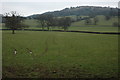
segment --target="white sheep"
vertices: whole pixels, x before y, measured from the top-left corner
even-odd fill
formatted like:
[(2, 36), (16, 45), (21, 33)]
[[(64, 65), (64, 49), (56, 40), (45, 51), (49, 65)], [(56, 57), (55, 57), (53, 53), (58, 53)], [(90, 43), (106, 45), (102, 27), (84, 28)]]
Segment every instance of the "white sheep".
[(30, 49), (26, 48), (29, 52), (31, 55), (32, 53), (32, 51)]
[(14, 54), (17, 54), (17, 50), (15, 48), (14, 50)]

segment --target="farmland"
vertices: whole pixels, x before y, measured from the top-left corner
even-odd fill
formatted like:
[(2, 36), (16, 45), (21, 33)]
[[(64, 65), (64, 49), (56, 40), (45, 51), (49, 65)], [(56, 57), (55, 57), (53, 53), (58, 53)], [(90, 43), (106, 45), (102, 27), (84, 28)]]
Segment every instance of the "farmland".
[[(96, 24), (98, 25), (87, 25), (85, 24), (85, 20), (74, 22), (72, 23), (68, 30), (84, 31), (101, 32), (118, 32), (118, 27), (116, 26), (117, 27), (113, 27), (113, 23), (115, 22), (119, 22), (118, 21), (117, 15), (116, 17), (112, 17), (111, 19), (107, 21), (105, 20), (105, 16), (100, 15), (98, 16), (97, 16), (99, 20), (100, 21)], [(40, 24), (37, 20), (33, 19), (26, 19), (25, 21), (24, 19), (24, 24), (28, 25), (30, 27), (28, 28), (26, 29), (41, 29), (41, 25)], [(53, 27), (52, 30), (59, 30), (59, 29), (58, 27)], [(2, 24), (0, 24), (0, 29), (2, 29), (2, 26), (1, 28)], [(5, 28), (3, 23), (3, 29), (6, 29), (6, 26)], [(71, 16), (73, 18), (76, 16)], [(91, 20), (93, 19), (92, 17)], [(61, 30), (62, 30), (64, 29), (60, 29)], [(46, 27), (45, 29), (47, 29)]]
[[(74, 22), (72, 23), (68, 30), (84, 31), (91, 31), (95, 32), (93, 31), (102, 32), (118, 32), (118, 27), (116, 26), (117, 27), (113, 27), (113, 23), (116, 22), (118, 22), (118, 18), (117, 17), (113, 17), (109, 20), (107, 21), (105, 20), (105, 16), (100, 15), (98, 16), (97, 16), (99, 20), (100, 21), (96, 24), (98, 25), (85, 25), (85, 20)], [(25, 20), (25, 22), (24, 23), (28, 25), (29, 25), (29, 29), (41, 29), (40, 23), (37, 22), (37, 20), (32, 19), (30, 20)], [(56, 27), (52, 29), (57, 30), (59, 29)], [(74, 16), (71, 17), (74, 18)], [(91, 20), (93, 19), (92, 17)]]
[[(105, 20), (105, 16), (101, 15), (97, 16), (95, 17), (97, 17), (99, 21), (98, 21), (97, 25), (85, 25), (84, 20), (73, 23), (71, 26), (76, 26), (80, 27), (78, 26), (83, 27), (87, 27), (85, 26), (92, 27), (113, 27), (113, 23), (116, 22), (118, 22), (118, 17), (116, 16), (117, 17), (113, 17), (109, 20)], [(90, 19), (93, 20), (93, 18)]]
[(120, 24), (118, 20), (119, 18), (119, 9), (116, 2), (110, 1), (104, 2), (95, 1), (97, 2), (91, 1), (78, 2), (74, 1), (51, 1), (37, 1), (33, 0), (22, 2), (18, 0), (17, 2), (12, 1), (8, 2), (4, 1), (2, 3), (2, 11), (0, 14), (0, 58), (0, 73), (0, 78), (5, 79), (30, 79), (55, 78), (59, 78), (63, 79), (66, 78), (87, 79), (98, 80), (96, 79), (104, 80), (102, 79), (114, 80), (118, 80), (120, 75), (118, 70), (119, 70), (118, 52), (119, 48), (118, 44), (119, 42), (118, 37), (119, 39), (120, 32), (119, 30)]
[[(3, 78), (7, 77), (8, 78), (74, 78), (117, 78), (118, 76), (118, 35), (106, 34), (92, 34), (84, 33), (64, 32), (44, 31), (30, 31), (20, 30), (14, 32), (17, 34), (11, 34), (11, 31), (5, 31), (3, 30), (1, 35), (2, 37), (2, 57), (3, 63), (2, 61), (3, 71)], [(118, 32), (118, 27), (116, 26), (112, 27), (114, 22), (118, 22), (118, 18), (116, 16), (111, 18), (110, 20), (106, 21), (104, 16), (100, 15), (98, 15), (99, 23), (98, 21), (97, 25), (91, 24), (87, 25), (85, 24), (85, 20), (77, 21), (72, 23), (68, 30), (79, 31), (103, 32)], [(42, 29), (40, 24), (37, 20), (33, 19), (26, 19), (25, 18), (24, 23), (30, 27), (27, 29)], [(62, 30), (64, 29), (59, 29), (57, 26), (53, 27), (52, 25), (52, 30)], [(5, 24), (0, 24), (0, 29), (5, 29), (7, 28), (3, 25)], [(17, 54), (14, 53), (15, 49), (17, 52)], [(73, 18), (76, 16), (70, 16)], [(93, 20), (93, 17), (89, 19)], [(47, 29), (46, 26), (45, 29)], [(86, 16), (81, 16), (84, 17)], [(29, 52), (31, 51), (32, 53)]]
[[(118, 73), (118, 35), (95, 34), (79, 33), (65, 32), (37, 31), (16, 31), (16, 34), (11, 34), (11, 31), (3, 31), (2, 44), (3, 44), (2, 48), (3, 62), (3, 77), (16, 78), (25, 78), (23, 77), (34, 78), (42, 77), (55, 78), (62, 77), (64, 78), (69, 77), (69, 78), (73, 77), (88, 78), (116, 78)], [(31, 55), (27, 49), (27, 48), (31, 50), (33, 52)], [(13, 52), (15, 48), (17, 51), (16, 56)]]

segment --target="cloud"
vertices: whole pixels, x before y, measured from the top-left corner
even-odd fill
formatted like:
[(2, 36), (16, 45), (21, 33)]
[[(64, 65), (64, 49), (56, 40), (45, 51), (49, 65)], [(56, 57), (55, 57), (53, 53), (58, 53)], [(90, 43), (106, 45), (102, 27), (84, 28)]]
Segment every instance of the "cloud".
[(34, 14), (38, 14), (50, 11), (54, 11), (63, 9), (67, 7), (71, 7), (72, 5), (72, 7), (81, 6), (106, 6), (117, 7), (118, 5), (118, 3), (116, 2), (2, 2), (2, 13), (13, 11), (16, 11), (21, 14), (25, 16), (31, 15)]
[(119, 0), (2, 0), (2, 2), (119, 2)]

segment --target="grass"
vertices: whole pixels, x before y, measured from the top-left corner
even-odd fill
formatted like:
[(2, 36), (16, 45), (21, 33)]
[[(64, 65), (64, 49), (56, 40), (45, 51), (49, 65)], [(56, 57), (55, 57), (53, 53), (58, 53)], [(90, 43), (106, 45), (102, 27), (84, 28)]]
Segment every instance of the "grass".
[[(83, 27), (87, 26), (90, 27), (113, 27), (113, 23), (116, 22), (118, 22), (118, 17), (113, 17), (109, 20), (105, 20), (105, 17), (101, 15), (97, 16), (97, 17), (99, 21), (97, 24), (98, 25), (85, 25), (85, 20), (80, 21), (76, 22), (75, 22), (70, 26)], [(91, 19), (92, 21), (92, 18)]]
[(2, 76), (2, 31), (0, 31), (0, 73), (1, 71), (0, 76), (1, 78)]
[(0, 29), (2, 29), (2, 23), (0, 23)]
[[(16, 78), (25, 78), (23, 77), (32, 78), (44, 77), (47, 78), (54, 78), (63, 77), (63, 78), (67, 77), (72, 78), (70, 77), (91, 78), (108, 78), (117, 77), (118, 71), (118, 35), (114, 35), (96, 34), (79, 33), (63, 32), (56, 32), (48, 31), (50, 32), (40, 31), (16, 31), (16, 34), (11, 34), (11, 31), (3, 31), (3, 36), (1, 33), (2, 39), (2, 45), (3, 45), (1, 49), (3, 58), (3, 77)], [(109, 21), (105, 21), (103, 16), (98, 16), (99, 20), (98, 24), (96, 25), (85, 25), (83, 21), (76, 22), (72, 24), (69, 28), (69, 30), (87, 31), (104, 32), (118, 32), (118, 27), (112, 27), (112, 22), (117, 22), (117, 18), (115, 17), (111, 18)], [(38, 24), (36, 20), (25, 20), (25, 22), (24, 23), (30, 25), (29, 29), (40, 29), (39, 27), (35, 27), (39, 25)], [(17, 49), (17, 55), (13, 55), (14, 48)], [(28, 50), (25, 48), (29, 48), (33, 53), (34, 54), (29, 54)], [(2, 24), (0, 24), (0, 29), (2, 29)], [(55, 30), (59, 28), (54, 28)], [(74, 16), (71, 17), (74, 18)]]
[(38, 24), (37, 20), (33, 19), (29, 20), (30, 19), (26, 19), (24, 22), (24, 24), (26, 24), (30, 27), (37, 27), (38, 25)]
[[(118, 22), (118, 18), (116, 17), (112, 17), (110, 20), (106, 21), (104, 16), (100, 15), (98, 16), (97, 16), (99, 20), (100, 21), (96, 24), (98, 25), (85, 25), (84, 20), (72, 23), (70, 27), (69, 26), (69, 30), (85, 31), (92, 31), (97, 32), (95, 31), (100, 32), (118, 32), (118, 27), (114, 27), (111, 25), (115, 22)], [(38, 27), (39, 22), (38, 24), (37, 20), (31, 19), (32, 20), (27, 19), (23, 22), (28, 25), (29, 25), (29, 29), (40, 29), (42, 28)], [(72, 17), (71, 15), (71, 18), (75, 18), (74, 14)], [(2, 29), (2, 26), (1, 28), (2, 24), (0, 24), (0, 29)], [(53, 28), (54, 30), (58, 30), (58, 28)], [(86, 16), (80, 16), (83, 17), (88, 17)], [(3, 28), (5, 28), (4, 25), (3, 23)]]
[(82, 31), (86, 31), (99, 32), (119, 32), (118, 29), (118, 27), (91, 27), (85, 26), (87, 27), (70, 27), (69, 30), (73, 30)]
[[(106, 21), (104, 16), (100, 15), (98, 16), (97, 16), (99, 20), (100, 21), (96, 24), (98, 25), (85, 25), (84, 20), (72, 23), (69, 29), (70, 30), (85, 31), (93, 31), (96, 32), (94, 31), (101, 32), (118, 32), (118, 27), (114, 27), (112, 26), (114, 22), (118, 22), (118, 18), (116, 17), (112, 17), (110, 20)], [(35, 21), (37, 20), (26, 20), (25, 23), (30, 25), (29, 29), (42, 29), (38, 27), (35, 27), (39, 24)], [(71, 18), (74, 18), (76, 16), (71, 16)], [(58, 28), (53, 28), (56, 29), (58, 30)]]
[[(117, 77), (118, 69), (118, 36), (116, 35), (95, 34), (79, 33), (64, 32), (60, 32), (30, 31), (16, 31), (16, 34), (11, 34), (11, 31), (3, 31), (3, 39), (2, 37), (3, 43), (3, 49), (2, 47), (3, 55), (3, 77), (21, 78), (26, 77), (30, 78), (33, 77), (33, 78), (44, 77), (54, 78), (61, 77), (69, 77), (92, 78), (100, 77), (101, 78), (106, 78)], [(25, 49), (28, 48), (33, 51), (33, 54), (29, 54), (29, 52)], [(18, 53), (15, 55), (13, 54), (14, 48), (18, 50)]]

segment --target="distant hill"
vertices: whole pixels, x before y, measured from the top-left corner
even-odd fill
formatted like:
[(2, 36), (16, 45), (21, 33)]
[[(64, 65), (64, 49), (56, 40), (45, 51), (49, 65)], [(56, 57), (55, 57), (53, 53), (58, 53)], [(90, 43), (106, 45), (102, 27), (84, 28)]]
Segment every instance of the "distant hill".
[[(54, 17), (67, 16), (75, 15), (78, 16), (88, 16), (103, 15), (110, 15), (117, 16), (118, 14), (118, 8), (103, 7), (88, 6), (79, 6), (77, 7), (73, 7), (62, 9), (64, 10), (50, 12), (42, 13), (45, 14), (50, 14), (56, 16)], [(42, 14), (38, 14), (36, 15), (27, 16), (30, 18), (35, 18), (39, 16), (40, 15)]]
[(0, 14), (0, 23), (2, 23), (2, 14)]

